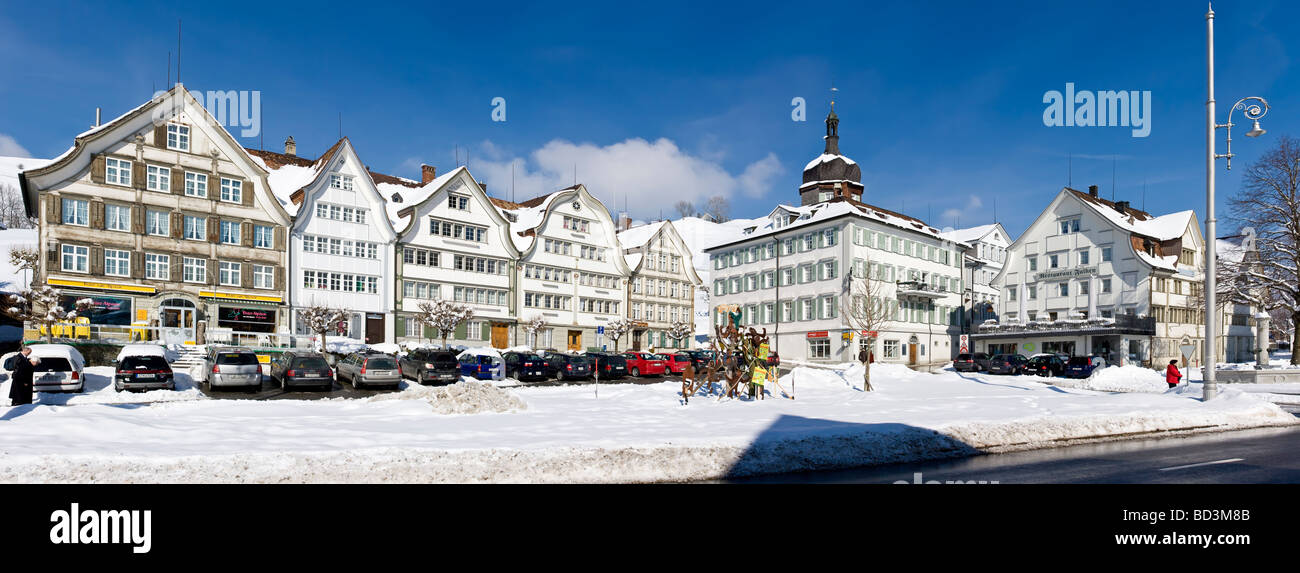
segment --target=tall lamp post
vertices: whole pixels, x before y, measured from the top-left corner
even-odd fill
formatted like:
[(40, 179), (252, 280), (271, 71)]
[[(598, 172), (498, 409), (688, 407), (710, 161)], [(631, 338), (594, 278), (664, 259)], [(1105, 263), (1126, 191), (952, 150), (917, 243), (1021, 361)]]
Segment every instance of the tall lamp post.
[[(1227, 160), (1227, 169), (1231, 170), (1231, 144), (1232, 112), (1242, 110), (1247, 119), (1254, 122), (1251, 130), (1245, 134), (1249, 137), (1257, 137), (1265, 133), (1257, 121), (1268, 112), (1269, 105), (1263, 98), (1252, 96), (1241, 99), (1231, 107), (1227, 124), (1216, 124), (1214, 85), (1214, 13), (1211, 6), (1206, 15), (1207, 25), (1207, 76), (1208, 82), (1207, 117), (1207, 158), (1206, 169), (1207, 213), (1205, 239), (1207, 246), (1205, 288), (1206, 311), (1205, 318), (1205, 341), (1203, 345), (1203, 399), (1208, 401), (1217, 395), (1215, 368), (1217, 360), (1217, 323), (1216, 279), (1217, 257), (1215, 199), (1215, 160), (1222, 158)], [(1216, 154), (1216, 129), (1226, 129), (1226, 154)]]

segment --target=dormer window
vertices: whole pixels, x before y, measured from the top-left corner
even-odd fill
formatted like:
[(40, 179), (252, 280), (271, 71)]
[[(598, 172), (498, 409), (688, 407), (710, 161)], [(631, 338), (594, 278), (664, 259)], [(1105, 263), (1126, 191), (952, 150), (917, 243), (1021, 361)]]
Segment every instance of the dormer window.
[(332, 174), (331, 177), (331, 188), (347, 191), (353, 191), (353, 177), (348, 175)]
[(168, 149), (190, 152), (190, 127), (178, 124), (167, 124), (167, 140), (166, 145)]
[(1060, 221), (1060, 234), (1078, 233), (1080, 230), (1080, 220), (1077, 218)]

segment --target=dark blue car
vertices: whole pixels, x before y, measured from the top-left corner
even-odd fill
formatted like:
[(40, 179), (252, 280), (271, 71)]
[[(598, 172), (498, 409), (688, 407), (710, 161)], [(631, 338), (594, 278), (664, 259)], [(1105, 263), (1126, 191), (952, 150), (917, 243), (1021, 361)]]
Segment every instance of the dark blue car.
[(467, 376), (482, 380), (504, 380), (504, 365), (500, 359), (489, 355), (464, 354), (459, 359), (461, 376)]
[(1086, 378), (1092, 375), (1093, 371), (1099, 368), (1103, 368), (1105, 364), (1104, 360), (1098, 357), (1082, 356), (1070, 357), (1065, 367), (1063, 375), (1070, 378)]

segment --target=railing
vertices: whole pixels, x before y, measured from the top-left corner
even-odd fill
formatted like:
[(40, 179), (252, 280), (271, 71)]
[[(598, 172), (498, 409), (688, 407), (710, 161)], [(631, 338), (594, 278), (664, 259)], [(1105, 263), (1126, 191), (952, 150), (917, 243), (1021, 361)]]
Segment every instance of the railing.
[(942, 287), (929, 284), (925, 282), (913, 280), (907, 281), (896, 281), (896, 289), (901, 292), (918, 292), (931, 293), (937, 295), (949, 294), (948, 290)]

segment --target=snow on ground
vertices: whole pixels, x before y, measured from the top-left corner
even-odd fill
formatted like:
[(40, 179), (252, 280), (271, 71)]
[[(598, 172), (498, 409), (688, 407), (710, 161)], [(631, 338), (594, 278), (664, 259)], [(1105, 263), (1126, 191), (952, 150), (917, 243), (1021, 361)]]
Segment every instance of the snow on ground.
[(306, 401), (196, 400), (126, 408), (116, 404), (0, 408), (0, 481), (155, 482), (641, 482), (697, 480), (733, 475), (857, 466), (1056, 445), (1067, 441), (1180, 430), (1202, 431), (1293, 424), (1298, 420), (1274, 405), (1232, 389), (1207, 404), (1187, 387), (1160, 393), (1120, 393), (1048, 386), (1030, 377), (915, 372), (894, 364), (873, 366), (874, 393), (860, 392), (861, 365), (837, 369), (797, 368), (779, 382), (796, 400), (770, 396), (762, 401), (699, 395), (682, 404), (679, 382), (601, 385), (598, 395), (592, 385), (520, 388), (487, 392), (511, 394), (527, 406), (500, 413), (440, 414), (429, 403), (451, 398), (450, 388), (407, 387), (411, 399), (380, 398)]
[[(176, 390), (152, 390), (140, 392), (116, 392), (112, 382), (115, 368), (111, 366), (97, 366), (84, 368), (83, 393), (60, 393), (38, 392), (33, 395), (33, 402), (38, 405), (62, 405), (77, 406), (99, 404), (145, 404), (149, 403), (206, 400), (207, 396), (202, 393), (188, 373), (177, 369), (173, 374)], [(11, 381), (8, 371), (0, 370), (0, 401), (5, 407), (0, 409), (0, 419), (4, 419), (3, 410), (14, 410), (8, 407), (10, 403), (9, 392)]]

